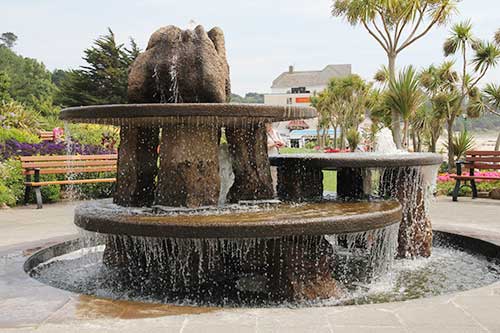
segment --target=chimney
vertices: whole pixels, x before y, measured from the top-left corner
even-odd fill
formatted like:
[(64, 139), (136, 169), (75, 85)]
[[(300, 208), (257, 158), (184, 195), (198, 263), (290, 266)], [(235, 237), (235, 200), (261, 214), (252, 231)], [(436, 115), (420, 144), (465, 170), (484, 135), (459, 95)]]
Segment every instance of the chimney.
[(291, 65), (290, 64), (288, 72), (291, 73), (295, 72), (294, 71), (294, 67), (295, 66)]

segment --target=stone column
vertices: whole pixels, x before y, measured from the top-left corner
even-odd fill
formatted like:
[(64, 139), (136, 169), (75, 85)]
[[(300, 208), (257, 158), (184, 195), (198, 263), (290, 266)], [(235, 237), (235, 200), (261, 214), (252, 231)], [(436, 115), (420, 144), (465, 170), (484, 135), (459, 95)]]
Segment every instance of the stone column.
[(210, 124), (203, 124), (196, 126), (188, 124), (183, 125), (173, 124), (162, 128), (160, 151), (160, 163), (156, 196), (156, 204), (167, 206), (197, 207), (207, 205), (217, 205), (220, 191), (220, 184), (218, 150), (220, 132), (218, 127)]
[(265, 129), (264, 124), (250, 124), (242, 127), (226, 128), (226, 135), (233, 164), (234, 182), (227, 196), (227, 201), (235, 203), (241, 200), (256, 200), (273, 199), (273, 194), (272, 181), (269, 161), (267, 151), (267, 135)]
[(157, 166), (158, 156), (157, 151), (159, 136), (159, 129), (154, 127), (146, 127), (122, 126), (120, 132), (120, 143), (118, 157), (118, 165), (116, 191), (114, 197), (114, 202), (119, 205), (124, 206), (132, 206), (136, 207), (149, 206), (153, 203), (154, 199), (155, 179), (157, 175)]
[(288, 161), (284, 160), (282, 165), (278, 167), (278, 184), (277, 188), (278, 196), (281, 200), (299, 202), (315, 200), (321, 199), (323, 194), (323, 173), (321, 168), (318, 168), (299, 162)]
[(355, 168), (340, 168), (337, 172), (337, 195), (339, 199), (359, 199), (363, 198), (364, 194), (364, 183), (363, 170)]
[(380, 195), (383, 197), (390, 197), (398, 200), (401, 204), (403, 217), (400, 225), (398, 241), (398, 256), (404, 258), (409, 258), (421, 256), (426, 257), (431, 256), (433, 235), (431, 221), (427, 214), (425, 197), (426, 192), (422, 170), (422, 167), (402, 167), (400, 168), (391, 168), (383, 169), (380, 184)]

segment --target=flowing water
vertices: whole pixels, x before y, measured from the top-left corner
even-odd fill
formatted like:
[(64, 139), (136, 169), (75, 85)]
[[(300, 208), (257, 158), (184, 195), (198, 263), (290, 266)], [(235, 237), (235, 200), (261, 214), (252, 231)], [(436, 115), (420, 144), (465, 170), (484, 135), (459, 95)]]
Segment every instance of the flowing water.
[[(375, 303), (405, 300), (438, 295), (477, 288), (500, 280), (500, 262), (451, 247), (440, 245), (434, 248), (430, 258), (392, 260), (393, 246), (391, 241), (398, 230), (392, 226), (385, 230), (358, 234), (325, 236), (328, 246), (322, 250), (334, 259), (335, 267), (331, 272), (336, 282), (334, 296), (321, 299), (303, 299), (274, 301), (268, 295), (268, 276), (255, 274), (239, 274), (230, 284), (211, 280), (210, 271), (229, 273), (230, 265), (225, 268), (217, 267), (224, 253), (230, 253), (229, 262), (244, 262), (254, 255), (255, 249), (260, 247), (263, 253), (278, 255), (279, 251), (275, 251), (268, 241), (255, 239), (242, 240), (171, 240), (169, 254), (156, 251), (164, 247), (164, 243), (149, 239), (129, 238), (127, 247), (148, 249), (150, 254), (143, 269), (158, 273), (165, 269), (174, 269), (177, 289), (168, 281), (173, 278), (165, 275), (125, 274), (123, 270), (103, 263), (104, 245), (98, 245), (110, 240), (106, 235), (83, 233), (81, 240), (82, 249), (54, 258), (36, 267), (30, 272), (31, 276), (49, 285), (79, 293), (114, 299), (185, 305), (264, 306), (324, 306)], [(193, 273), (188, 270), (188, 260), (195, 255), (209, 255), (202, 259), (196, 273), (207, 280), (188, 290), (181, 287), (193, 282)], [(297, 235), (295, 244), (308, 243), (311, 248), (319, 245), (318, 240), (302, 239)], [(360, 245), (364, 242), (372, 242), (381, 246), (369, 249)], [(115, 236), (108, 236), (118, 243), (125, 241)], [(168, 285), (170, 289), (158, 287), (159, 282)], [(160, 256), (173, 256), (163, 261)], [(215, 288), (210, 288), (210, 283), (215, 283)], [(374, 271), (366, 267), (379, 268)]]

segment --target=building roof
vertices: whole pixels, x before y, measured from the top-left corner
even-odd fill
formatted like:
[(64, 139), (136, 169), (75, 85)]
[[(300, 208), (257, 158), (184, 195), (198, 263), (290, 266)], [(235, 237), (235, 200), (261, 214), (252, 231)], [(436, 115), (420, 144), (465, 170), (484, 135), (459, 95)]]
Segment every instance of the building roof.
[(336, 77), (344, 77), (351, 74), (351, 64), (341, 64), (337, 65), (329, 64), (324, 69), (317, 71), (294, 71), (292, 66), (290, 70), (281, 74), (274, 80), (271, 88), (280, 88), (305, 87), (327, 85), (331, 78)]
[(290, 130), (297, 130), (308, 129), (309, 127), (309, 125), (303, 120), (291, 120), (293, 121), (289, 121), (286, 127)]

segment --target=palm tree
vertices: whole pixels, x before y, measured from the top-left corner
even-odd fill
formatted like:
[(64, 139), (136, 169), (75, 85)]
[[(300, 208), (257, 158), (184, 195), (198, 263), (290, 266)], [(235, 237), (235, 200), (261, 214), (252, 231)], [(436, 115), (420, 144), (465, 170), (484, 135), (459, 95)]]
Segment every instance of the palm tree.
[[(500, 117), (500, 85), (491, 83), (490, 83), (485, 86), (482, 92), (481, 98), (476, 101), (475, 106), (481, 113), (487, 111)], [(495, 150), (500, 150), (500, 132), (495, 143)]]
[[(449, 81), (455, 86), (459, 96), (456, 107), (448, 109), (447, 120), (446, 118), (448, 135), (447, 145), (451, 148), (453, 141), (453, 126), (456, 119), (460, 114), (465, 114), (467, 110), (474, 110), (470, 106), (478, 101), (477, 85), (490, 69), (496, 66), (500, 60), (500, 48), (492, 42), (477, 40), (472, 33), (472, 25), (469, 20), (453, 25), (450, 36), (446, 40), (443, 47), (445, 56), (454, 55), (458, 54), (461, 59), (462, 65), (461, 74)], [(453, 152), (449, 148), (448, 153), (448, 160), (449, 168), (453, 168), (454, 158)], [(469, 59), (468, 51), (472, 51), (472, 58)]]
[(422, 92), (420, 88), (420, 82), (417, 73), (413, 67), (410, 66), (400, 71), (398, 77), (389, 81), (387, 93), (385, 96), (387, 106), (391, 111), (392, 113), (397, 112), (400, 114), (404, 124), (403, 133), (403, 143), (406, 148), (408, 145), (409, 120), (423, 104), (425, 100)]
[(432, 107), (424, 114), (429, 118), (428, 125), (425, 129), (429, 140), (429, 151), (436, 152), (437, 146), (437, 142), (442, 132), (448, 114), (455, 109), (458, 102), (458, 92), (455, 85), (458, 75), (453, 69), (454, 63), (446, 61), (438, 67), (432, 65), (420, 72), (420, 83), (423, 88)]
[(345, 149), (345, 141), (348, 130), (353, 128), (357, 130), (359, 125), (363, 119), (365, 111), (370, 101), (371, 86), (365, 82), (362, 78), (357, 75), (351, 75), (344, 78), (335, 78), (331, 80), (327, 89), (329, 94), (333, 112), (336, 122), (340, 129), (340, 148)]
[[(455, 10), (456, 0), (407, 0), (403, 1), (373, 0), (333, 0), (332, 15), (345, 18), (352, 25), (362, 25), (384, 50), (387, 54), (389, 75), (392, 80), (396, 75), (396, 58), (405, 49), (427, 34), (434, 26), (445, 24)], [(393, 109), (391, 126), (396, 147), (401, 148), (400, 113)]]

